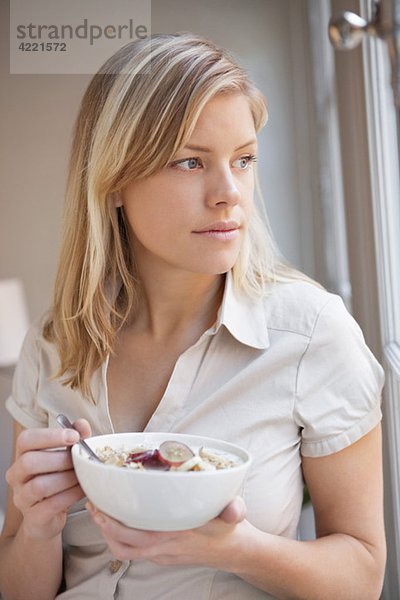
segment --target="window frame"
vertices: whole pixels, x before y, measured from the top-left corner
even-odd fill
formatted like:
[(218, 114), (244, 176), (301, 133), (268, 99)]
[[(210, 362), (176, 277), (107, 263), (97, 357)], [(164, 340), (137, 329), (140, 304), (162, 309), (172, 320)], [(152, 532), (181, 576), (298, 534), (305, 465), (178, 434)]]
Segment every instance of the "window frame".
[[(398, 116), (394, 107), (394, 96), (390, 85), (391, 77), (389, 54), (386, 42), (372, 39), (363, 44), (363, 59), (371, 190), (379, 302), (379, 316), (382, 342), (383, 362), (386, 374), (383, 409), (385, 500), (385, 516), (387, 533), (388, 557), (383, 600), (400, 596), (400, 575), (398, 567), (400, 563), (400, 413), (399, 409), (400, 389), (400, 189), (400, 168)], [(366, 0), (361, 0), (361, 15), (368, 19), (372, 17), (372, 4)]]
[[(385, 495), (385, 517), (388, 551), (386, 575), (382, 599), (400, 598), (400, 471), (400, 223), (399, 149), (396, 116), (390, 84), (390, 65), (386, 42), (366, 36), (361, 46), (349, 52), (335, 51), (335, 72), (345, 208), (352, 311), (364, 332), (366, 341), (385, 368), (386, 380), (383, 396), (383, 439)], [(374, 0), (322, 0), (329, 5), (330, 16), (349, 9), (370, 21), (374, 7)], [(327, 33), (327, 22), (320, 18), (319, 27)], [(315, 0), (309, 0), (309, 11), (315, 9)]]

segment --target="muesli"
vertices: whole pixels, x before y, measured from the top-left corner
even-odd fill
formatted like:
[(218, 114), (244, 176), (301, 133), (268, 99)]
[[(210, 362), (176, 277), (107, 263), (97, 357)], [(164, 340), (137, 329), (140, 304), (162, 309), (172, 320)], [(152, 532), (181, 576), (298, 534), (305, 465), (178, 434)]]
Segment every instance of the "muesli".
[(102, 448), (98, 448), (96, 452), (99, 457), (105, 464), (142, 470), (149, 470), (154, 469), (168, 471), (203, 471), (227, 469), (231, 468), (240, 464), (240, 460), (235, 460), (225, 455), (219, 454), (201, 447), (197, 454), (185, 444), (173, 440), (164, 442), (157, 448), (149, 449), (142, 445), (129, 450), (123, 449), (116, 449), (106, 446)]

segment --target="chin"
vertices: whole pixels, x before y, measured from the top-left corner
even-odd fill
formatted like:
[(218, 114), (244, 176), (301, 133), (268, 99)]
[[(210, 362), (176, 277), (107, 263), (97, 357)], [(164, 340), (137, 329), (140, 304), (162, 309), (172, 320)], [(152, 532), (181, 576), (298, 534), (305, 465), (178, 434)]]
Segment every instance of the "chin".
[(203, 261), (202, 264), (196, 265), (197, 268), (192, 269), (192, 271), (200, 274), (209, 275), (221, 275), (226, 273), (230, 271), (234, 267), (236, 260), (230, 261)]
[(220, 275), (229, 272), (237, 262), (239, 254), (239, 250), (232, 251), (218, 252), (198, 252), (197, 255), (192, 254), (186, 257), (186, 260), (180, 261), (180, 269), (201, 275)]

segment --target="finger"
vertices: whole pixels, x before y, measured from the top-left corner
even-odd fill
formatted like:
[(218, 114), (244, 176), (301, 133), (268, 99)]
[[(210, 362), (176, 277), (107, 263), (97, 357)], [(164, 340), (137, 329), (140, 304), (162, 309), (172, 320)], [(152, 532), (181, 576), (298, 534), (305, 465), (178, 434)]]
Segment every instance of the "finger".
[(120, 560), (134, 560), (136, 561), (142, 558), (142, 551), (138, 548), (121, 543), (109, 538), (102, 532), (105, 540), (107, 544), (112, 555), (116, 558)]
[(228, 524), (236, 524), (244, 520), (246, 516), (246, 506), (244, 500), (238, 495), (222, 512), (219, 516), (219, 518)]
[(146, 547), (136, 546), (131, 543), (125, 543), (119, 540), (114, 539), (108, 530), (101, 528), (101, 533), (113, 556), (121, 560), (142, 560), (140, 559), (152, 560), (153, 556), (157, 557), (159, 553), (158, 546), (152, 546)]
[(10, 485), (14, 485), (18, 483), (27, 481), (37, 474), (66, 471), (73, 468), (72, 460), (70, 452), (62, 450), (56, 450), (54, 451), (29, 451), (22, 454), (16, 462), (12, 466), (6, 474), (7, 480)]
[[(86, 506), (90, 512), (94, 522), (98, 525), (105, 540), (113, 556), (121, 560), (151, 560), (157, 563), (161, 552), (165, 552), (165, 544), (168, 542), (176, 543), (176, 536), (183, 538), (188, 532), (183, 531), (175, 532), (161, 532), (140, 530), (127, 527), (96, 509), (89, 501)], [(172, 564), (175, 558), (168, 553), (164, 558), (162, 564)]]
[(96, 524), (99, 528), (104, 539), (108, 546), (110, 551), (114, 557), (120, 560), (137, 560), (139, 557), (139, 551), (131, 543), (129, 544), (124, 543), (114, 538), (115, 532), (115, 528), (109, 524), (114, 520), (107, 517), (102, 513), (91, 503), (87, 502), (85, 506)]
[(31, 507), (25, 516), (24, 521), (26, 520), (29, 529), (33, 529), (38, 532), (48, 525), (51, 520), (58, 515), (65, 520), (65, 514), (71, 506), (72, 506), (82, 498), (85, 496), (79, 486), (74, 486), (40, 502)]
[(40, 475), (33, 478), (26, 484), (17, 488), (14, 493), (14, 504), (23, 512), (35, 504), (60, 493), (77, 485), (78, 484), (76, 476), (73, 470), (62, 473), (53, 473), (44, 475)]
[(79, 441), (79, 432), (70, 429), (42, 428), (34, 428), (32, 429), (26, 429), (18, 436), (16, 446), (16, 453), (17, 457), (25, 452), (33, 450), (38, 450), (56, 448), (73, 445)]
[(48, 510), (49, 509), (55, 513), (66, 511), (78, 501), (84, 497), (85, 495), (79, 485), (76, 485), (50, 497), (41, 502), (37, 506), (43, 505), (44, 509)]
[(91, 512), (92, 517), (96, 524), (99, 525), (104, 535), (108, 538), (123, 545), (143, 547), (147, 547), (161, 541), (171, 534), (167, 533), (140, 530), (128, 527), (98, 510), (93, 511), (95, 512)]
[(86, 419), (81, 418), (76, 420), (73, 424), (75, 428), (79, 431), (81, 437), (84, 438), (91, 437), (92, 433), (91, 427), (89, 423)]

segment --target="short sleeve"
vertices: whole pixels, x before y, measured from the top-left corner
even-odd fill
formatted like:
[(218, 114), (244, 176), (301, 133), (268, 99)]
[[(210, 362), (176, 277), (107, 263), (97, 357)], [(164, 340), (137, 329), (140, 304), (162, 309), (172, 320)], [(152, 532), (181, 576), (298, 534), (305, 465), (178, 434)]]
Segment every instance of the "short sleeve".
[(14, 375), (12, 388), (12, 392), (6, 401), (6, 408), (13, 418), (23, 426), (27, 428), (32, 427), (46, 427), (48, 423), (48, 418), (47, 414), (38, 404), (37, 400), (40, 375), (40, 361), (41, 353), (38, 341), (38, 336), (39, 324), (34, 324), (29, 330), (26, 335)]
[(378, 424), (381, 418), (381, 396), (384, 379), (384, 373), (382, 368), (366, 345), (361, 329), (346, 309), (340, 297), (332, 295), (318, 315), (307, 347), (300, 361), (297, 376), (294, 417), (302, 432), (301, 452), (303, 456), (315, 457), (327, 455), (339, 451), (355, 442)]

